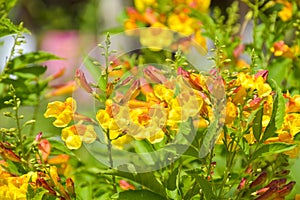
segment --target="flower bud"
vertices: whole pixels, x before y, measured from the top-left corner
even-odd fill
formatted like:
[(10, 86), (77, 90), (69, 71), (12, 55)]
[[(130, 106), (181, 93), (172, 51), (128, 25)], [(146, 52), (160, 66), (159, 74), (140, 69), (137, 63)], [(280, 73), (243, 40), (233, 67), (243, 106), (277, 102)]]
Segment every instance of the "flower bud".
[(83, 72), (79, 69), (77, 69), (75, 74), (75, 78), (77, 82), (83, 89), (89, 93), (92, 93), (93, 91), (89, 84), (88, 83)]
[(145, 75), (151, 80), (155, 82), (155, 83), (159, 83), (161, 84), (167, 81), (166, 77), (163, 75), (161, 71), (153, 66), (149, 66), (143, 70)]
[(250, 188), (252, 188), (262, 184), (266, 181), (267, 177), (267, 173), (268, 172), (264, 171), (250, 184)]
[(244, 176), (241, 180), (237, 189), (240, 190), (244, 188), (247, 181), (247, 180)]
[(75, 189), (73, 180), (71, 178), (67, 178), (66, 181), (66, 186), (67, 190), (72, 196), (75, 195)]
[(133, 190), (136, 188), (134, 186), (130, 184), (126, 181), (125, 180), (121, 180), (120, 179), (119, 184), (121, 188), (121, 189), (126, 190)]

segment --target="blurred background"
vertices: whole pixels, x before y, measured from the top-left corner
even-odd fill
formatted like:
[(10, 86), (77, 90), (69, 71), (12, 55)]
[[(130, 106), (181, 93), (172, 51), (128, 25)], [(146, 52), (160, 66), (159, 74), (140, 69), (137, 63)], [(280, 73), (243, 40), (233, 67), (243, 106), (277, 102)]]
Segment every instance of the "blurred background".
[[(133, 0), (19, 0), (17, 6), (10, 12), (10, 17), (16, 24), (23, 22), (25, 27), (30, 30), (31, 34), (26, 36), (27, 43), (23, 47), (25, 52), (40, 50), (50, 52), (64, 59), (55, 61), (50, 61), (45, 64), (48, 66), (47, 75), (53, 74), (63, 68), (67, 69), (63, 76), (52, 83), (53, 85), (63, 83), (74, 79), (75, 70), (81, 65), (83, 57), (89, 53), (97, 44), (103, 41), (106, 30), (117, 30), (123, 26), (122, 15), (125, 11), (124, 8), (133, 4)], [(39, 122), (41, 122), (36, 128), (36, 130), (44, 130), (45, 134), (50, 133), (59, 135), (59, 129), (52, 126), (44, 119), (43, 114), (47, 104), (46, 101), (40, 106)], [(2, 67), (6, 57), (6, 53), (9, 52), (12, 44), (12, 38), (7, 37), (5, 38), (0, 38), (0, 44), (2, 40), (4, 45), (0, 46), (0, 66)], [(211, 7), (219, 6), (224, 14), (227, 7), (231, 4), (233, 0), (211, 0)], [(292, 170), (292, 174), (296, 179), (300, 180), (300, 173), (296, 173), (300, 164), (300, 159), (295, 161)], [(248, 8), (242, 3), (240, 5), (241, 21), (243, 21), (243, 17)], [(11, 125), (7, 118), (0, 116), (3, 127), (8, 127)], [(32, 108), (25, 108), (24, 112), (30, 115)], [(245, 33), (251, 38), (251, 31)], [(299, 182), (296, 186), (300, 189)], [(58, 97), (63, 99), (65, 97)]]
[[(47, 74), (52, 74), (63, 67), (67, 69), (64, 75), (59, 81), (64, 81), (74, 77), (74, 71), (80, 64), (82, 60), (82, 56), (87, 54), (90, 50), (103, 40), (103, 36), (106, 30), (120, 30), (123, 24), (123, 18), (121, 17), (125, 12), (124, 8), (133, 4), (133, 0), (19, 0), (17, 5), (10, 14), (11, 19), (16, 23), (23, 22), (25, 27), (29, 29), (32, 34), (26, 35), (27, 41), (27, 45), (23, 47), (26, 53), (28, 51), (40, 50), (50, 52), (65, 59), (58, 61), (53, 61), (46, 63), (48, 67)], [(211, 7), (217, 6), (221, 8), (224, 14), (227, 7), (231, 4), (233, 0), (211, 0)], [(245, 5), (241, 2), (240, 9), (242, 16), (246, 9)], [(4, 55), (5, 47), (0, 47), (0, 53)], [(0, 56), (2, 61), (4, 56)]]

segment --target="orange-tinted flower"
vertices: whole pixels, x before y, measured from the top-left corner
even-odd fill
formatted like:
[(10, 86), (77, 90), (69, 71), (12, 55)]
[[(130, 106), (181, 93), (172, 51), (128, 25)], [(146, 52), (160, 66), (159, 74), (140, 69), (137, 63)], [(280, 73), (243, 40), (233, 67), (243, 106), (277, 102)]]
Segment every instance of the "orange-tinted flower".
[(135, 187), (131, 184), (124, 180), (120, 180), (119, 183), (119, 184), (121, 188), (121, 189), (126, 190), (135, 190)]
[(62, 68), (60, 68), (56, 73), (51, 75), (48, 77), (47, 76), (47, 80), (50, 80), (48, 81), (56, 79), (64, 75), (66, 68), (64, 67)]
[(76, 90), (77, 88), (76, 82), (75, 81), (71, 81), (67, 83), (62, 85), (53, 86), (51, 86), (55, 88), (54, 90), (46, 94), (45, 97), (48, 98), (56, 96), (64, 95), (66, 94), (70, 94)]
[(55, 165), (57, 168), (58, 175), (59, 174), (64, 174), (62, 175), (67, 176), (71, 174), (72, 167), (71, 166), (68, 162), (70, 158), (70, 156), (65, 154), (61, 154), (56, 156), (48, 158), (47, 163), (51, 165)]
[(289, 93), (288, 93), (284, 95), (287, 100), (288, 98), (288, 101), (286, 105), (286, 113), (300, 112), (300, 95), (294, 95), (292, 98)]
[(285, 44), (283, 40), (280, 40), (282, 41), (275, 42), (273, 46), (272, 48), (271, 46), (271, 52), (273, 52), (275, 56), (284, 56), (289, 58), (293, 58), (293, 54), (289, 46)]

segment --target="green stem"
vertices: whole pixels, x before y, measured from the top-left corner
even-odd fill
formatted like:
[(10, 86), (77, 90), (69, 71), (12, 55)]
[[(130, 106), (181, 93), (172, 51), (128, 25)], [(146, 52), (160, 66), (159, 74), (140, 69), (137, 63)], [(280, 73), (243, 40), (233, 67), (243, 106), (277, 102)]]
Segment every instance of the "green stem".
[[(38, 101), (36, 105), (34, 106), (33, 117), (32, 115), (32, 120), (35, 120), (36, 121), (39, 109), (40, 99), (40, 97), (38, 97)], [(32, 123), (29, 134), (31, 136), (33, 136), (35, 131), (36, 123)]]
[[(106, 133), (108, 140), (107, 146), (108, 150), (109, 163), (110, 167), (108, 168), (112, 169), (113, 167), (112, 149), (111, 139), (110, 138), (109, 129), (107, 129)], [(113, 175), (112, 174), (113, 189), (116, 194), (117, 192), (116, 177)]]
[(231, 141), (230, 147), (228, 153), (229, 153), (229, 157), (226, 163), (226, 168), (223, 179), (221, 186), (220, 191), (218, 195), (218, 199), (222, 199), (221, 196), (223, 192), (225, 186), (228, 178), (230, 174), (231, 170), (233, 166), (233, 162), (236, 154), (236, 151), (234, 147), (234, 141)]
[(15, 96), (14, 98), (14, 102), (15, 116), (17, 128), (17, 135), (19, 139), (19, 143), (21, 150), (21, 155), (24, 155), (23, 143), (22, 130), (20, 122), (19, 111), (19, 107), (17, 102), (18, 100)]

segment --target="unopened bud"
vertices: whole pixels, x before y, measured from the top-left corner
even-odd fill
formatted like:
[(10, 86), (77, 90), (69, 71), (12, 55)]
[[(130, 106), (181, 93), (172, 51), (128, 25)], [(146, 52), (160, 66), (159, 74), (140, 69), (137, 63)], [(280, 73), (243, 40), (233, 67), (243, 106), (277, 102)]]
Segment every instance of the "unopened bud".
[(268, 172), (264, 171), (250, 184), (250, 188), (252, 188), (262, 184), (266, 181), (267, 177), (267, 173)]

